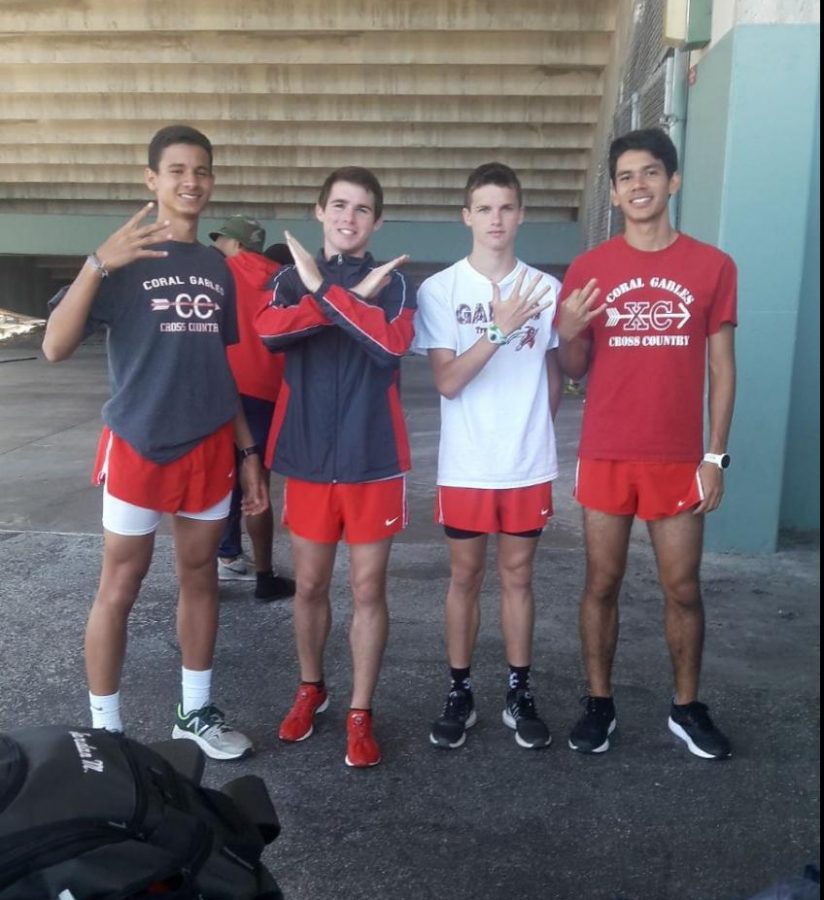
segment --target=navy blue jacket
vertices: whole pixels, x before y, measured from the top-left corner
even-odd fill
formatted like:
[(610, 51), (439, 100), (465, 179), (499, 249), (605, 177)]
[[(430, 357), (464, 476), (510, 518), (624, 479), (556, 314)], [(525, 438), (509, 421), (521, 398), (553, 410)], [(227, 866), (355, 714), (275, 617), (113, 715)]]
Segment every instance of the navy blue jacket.
[(254, 324), (265, 345), (273, 352), (285, 352), (285, 370), (266, 455), (268, 467), (284, 475), (312, 482), (358, 483), (397, 476), (410, 468), (409, 442), (398, 390), (400, 361), (412, 342), (415, 292), (400, 271), (393, 272), (388, 285), (367, 301), (351, 291), (377, 265), (369, 253), (363, 259), (338, 255), (327, 261), (321, 250), (316, 260), (324, 282), (313, 295), (307, 292), (294, 266), (283, 267), (273, 278), (271, 304), (259, 313)]

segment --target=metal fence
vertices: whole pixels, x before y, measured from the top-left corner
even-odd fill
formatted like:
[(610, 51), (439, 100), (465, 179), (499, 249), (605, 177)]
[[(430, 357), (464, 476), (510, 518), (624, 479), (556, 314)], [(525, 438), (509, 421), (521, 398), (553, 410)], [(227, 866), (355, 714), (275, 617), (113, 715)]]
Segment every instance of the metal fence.
[(602, 146), (593, 148), (599, 161), (595, 187), (590, 196), (590, 202), (586, 217), (586, 246), (589, 248), (620, 232), (623, 227), (622, 214), (610, 204), (607, 155), (609, 144), (615, 137), (634, 129), (660, 126), (669, 130), (674, 120), (675, 97), (674, 92), (675, 66), (681, 64), (672, 48), (663, 44), (664, 0), (635, 0), (632, 13), (633, 17), (626, 59), (611, 127)]

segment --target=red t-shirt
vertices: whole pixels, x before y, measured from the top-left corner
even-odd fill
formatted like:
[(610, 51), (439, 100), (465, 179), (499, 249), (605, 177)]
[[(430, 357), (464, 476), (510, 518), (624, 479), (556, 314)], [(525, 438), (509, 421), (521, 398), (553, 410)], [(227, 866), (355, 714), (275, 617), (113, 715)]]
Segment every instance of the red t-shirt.
[(272, 402), (277, 400), (283, 376), (284, 360), (282, 353), (273, 354), (263, 344), (253, 325), (255, 315), (271, 301), (271, 291), (266, 291), (266, 286), (272, 275), (278, 271), (280, 266), (263, 255), (244, 251), (226, 259), (235, 281), (239, 343), (227, 348), (227, 357), (240, 394)]
[(601, 290), (597, 303), (607, 302), (607, 309), (593, 321), (584, 336), (593, 340), (579, 453), (582, 458), (596, 459), (677, 462), (699, 461), (703, 454), (703, 412), (707, 338), (727, 323), (736, 324), (737, 274), (732, 258), (716, 248), (682, 234), (665, 250), (648, 252), (633, 248), (619, 235), (574, 260), (564, 280), (561, 301), (595, 277)]

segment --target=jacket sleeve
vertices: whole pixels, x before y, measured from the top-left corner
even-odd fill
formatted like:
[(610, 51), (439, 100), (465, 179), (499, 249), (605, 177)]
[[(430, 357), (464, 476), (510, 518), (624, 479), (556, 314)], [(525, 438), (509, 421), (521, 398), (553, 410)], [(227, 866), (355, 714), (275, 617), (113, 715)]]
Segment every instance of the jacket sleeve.
[(313, 295), (307, 292), (293, 267), (285, 267), (275, 275), (271, 286), (272, 296), (270, 303), (257, 314), (254, 321), (254, 327), (266, 347), (273, 352), (279, 352), (317, 333), (332, 324)]
[(414, 294), (402, 273), (392, 272), (390, 283), (378, 294), (375, 302), (369, 302), (342, 287), (325, 281), (315, 294), (321, 308), (331, 322), (340, 328), (356, 341), (375, 363), (384, 367), (394, 367), (410, 347), (414, 333), (413, 321), (416, 304)]

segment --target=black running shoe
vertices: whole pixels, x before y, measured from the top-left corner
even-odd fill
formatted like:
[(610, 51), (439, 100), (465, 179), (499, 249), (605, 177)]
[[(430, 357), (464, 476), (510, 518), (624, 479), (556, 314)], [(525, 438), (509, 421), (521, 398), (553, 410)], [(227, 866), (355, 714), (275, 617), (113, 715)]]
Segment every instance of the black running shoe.
[(668, 722), (669, 730), (686, 743), (691, 753), (705, 759), (728, 759), (732, 754), (731, 745), (726, 736), (714, 725), (708, 712), (708, 707), (701, 702), (695, 701), (681, 706), (673, 704)]
[(579, 752), (588, 754), (606, 752), (609, 748), (609, 737), (616, 728), (615, 706), (612, 697), (604, 698), (587, 695), (580, 700), (586, 710), (571, 731), (568, 742), (570, 748)]
[(446, 749), (456, 749), (463, 745), (466, 739), (466, 730), (476, 724), (477, 718), (474, 706), (474, 698), (471, 690), (456, 689), (449, 692), (441, 715), (433, 724), (430, 735), (430, 741), (433, 745)]
[(529, 749), (535, 749), (548, 746), (552, 740), (549, 730), (546, 725), (538, 716), (533, 696), (529, 688), (509, 689), (507, 694), (506, 703), (502, 716), (504, 724), (515, 731), (515, 740), (519, 746)]
[(265, 573), (257, 573), (254, 595), (256, 599), (266, 602), (291, 598), (295, 593), (295, 581), (287, 577), (274, 574), (270, 571)]

